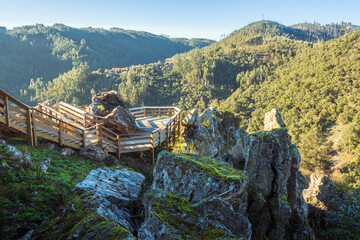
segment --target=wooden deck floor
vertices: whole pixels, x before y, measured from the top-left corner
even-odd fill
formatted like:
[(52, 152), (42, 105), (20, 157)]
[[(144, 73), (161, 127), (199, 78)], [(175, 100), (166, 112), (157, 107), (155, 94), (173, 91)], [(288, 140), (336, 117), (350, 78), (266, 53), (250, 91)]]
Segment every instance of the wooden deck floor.
[(171, 119), (167, 117), (145, 117), (141, 118), (137, 118), (136, 120), (138, 127), (141, 131), (147, 132), (151, 132), (155, 130), (164, 126), (164, 125)]

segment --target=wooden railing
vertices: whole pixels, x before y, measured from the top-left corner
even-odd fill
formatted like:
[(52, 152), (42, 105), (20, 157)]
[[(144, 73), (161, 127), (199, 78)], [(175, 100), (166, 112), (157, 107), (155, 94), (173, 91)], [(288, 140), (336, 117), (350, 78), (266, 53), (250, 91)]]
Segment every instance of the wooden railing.
[(96, 145), (116, 154), (120, 158), (121, 154), (131, 152), (140, 152), (150, 150), (152, 154), (152, 161), (154, 164), (154, 149), (164, 143), (167, 149), (171, 140), (175, 142), (176, 136), (180, 136), (180, 109), (176, 107), (142, 107), (129, 109), (136, 119), (141, 119), (149, 117), (156, 117), (163, 118), (168, 120), (163, 126), (151, 132), (140, 132), (136, 134), (126, 134), (120, 135), (103, 126), (103, 117), (92, 115), (74, 106), (61, 102), (58, 108), (54, 109), (41, 104), (36, 107), (32, 108), (22, 103), (8, 94), (4, 91), (0, 89), (0, 122), (4, 124), (9, 128), (13, 128), (25, 134), (29, 144), (37, 146), (38, 141), (38, 137), (44, 138), (60, 144), (60, 146), (67, 146), (79, 149), (91, 145)]

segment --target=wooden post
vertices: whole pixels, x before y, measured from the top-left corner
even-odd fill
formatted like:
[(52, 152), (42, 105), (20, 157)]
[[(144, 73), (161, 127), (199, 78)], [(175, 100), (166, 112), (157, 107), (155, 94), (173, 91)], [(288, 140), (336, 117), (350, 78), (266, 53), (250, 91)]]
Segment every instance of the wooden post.
[(169, 139), (169, 127), (170, 126), (166, 125), (166, 150), (168, 150), (169, 146), (168, 147)]
[(34, 146), (34, 141), (32, 131), (31, 117), (31, 113), (30, 109), (27, 109), (26, 112), (26, 116), (27, 132), (27, 140), (29, 145)]
[(172, 133), (173, 147), (175, 145), (176, 135), (176, 125), (177, 127), (176, 122), (176, 116), (173, 121), (172, 129)]
[(180, 126), (181, 122), (180, 113), (178, 116), (178, 138), (180, 138), (180, 132), (181, 124)]
[(117, 149), (118, 147), (117, 152), (117, 154), (119, 161), (121, 156), (120, 145), (120, 138), (118, 134), (117, 137)]
[(147, 110), (144, 106), (144, 117), (146, 117), (147, 111), (145, 110)]
[(159, 129), (159, 145), (161, 148), (161, 129)]
[(97, 137), (98, 141), (98, 146), (101, 148), (103, 148), (103, 138), (102, 129), (102, 125), (97, 125), (96, 129), (97, 128), (98, 139)]
[(5, 108), (6, 119), (6, 123), (9, 128), (10, 126), (10, 116), (9, 105), (9, 101), (7, 96), (5, 96), (5, 104), (6, 110)]
[(87, 128), (87, 116), (88, 115), (84, 114), (84, 127)]
[(37, 138), (36, 127), (35, 112), (36, 111), (32, 111), (31, 113), (32, 119), (33, 135), (34, 141), (34, 146), (37, 146)]
[(153, 131), (150, 135), (151, 139), (151, 144), (152, 158), (152, 164), (154, 165), (155, 164), (154, 155), (155, 155), (154, 148), (155, 148), (154, 143), (154, 136)]
[(59, 145), (62, 146), (63, 145), (62, 132), (62, 123), (63, 122), (59, 121)]
[(83, 140), (83, 146), (85, 149), (86, 145), (86, 134), (85, 130), (82, 130)]

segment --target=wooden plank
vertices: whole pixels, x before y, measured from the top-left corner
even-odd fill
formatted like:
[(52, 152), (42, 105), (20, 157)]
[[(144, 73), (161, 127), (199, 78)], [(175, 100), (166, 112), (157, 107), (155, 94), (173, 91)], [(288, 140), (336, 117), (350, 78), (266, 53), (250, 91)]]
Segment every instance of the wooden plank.
[[(36, 126), (41, 129), (57, 135), (58, 133), (58, 129), (45, 124), (36, 120)], [(57, 139), (56, 142), (58, 142)]]
[(4, 96), (6, 98), (17, 105), (25, 110), (29, 109), (30, 107), (17, 100), (16, 98), (12, 97), (12, 96), (1, 89), (0, 90), (0, 95)]
[(9, 115), (11, 120), (11, 118), (12, 118), (17, 121), (21, 123), (27, 124), (26, 118), (21, 118), (15, 115), (10, 113)]
[(57, 123), (55, 118), (53, 118), (54, 121), (47, 119), (37, 114), (35, 114), (35, 118), (36, 120), (48, 125), (52, 126), (56, 126), (57, 128), (58, 123)]
[(34, 141), (32, 131), (31, 114), (31, 110), (29, 109), (27, 109), (26, 116), (27, 133), (27, 140), (29, 145), (34, 146)]
[(5, 109), (6, 123), (7, 127), (10, 127), (10, 119), (9, 104), (9, 100), (7, 95), (5, 98)]
[(11, 110), (23, 116), (26, 116), (26, 111), (22, 109), (17, 108), (13, 106), (11, 104), (9, 105), (10, 109)]
[(37, 143), (38, 139), (37, 141), (36, 127), (35, 114), (33, 110), (31, 113), (32, 121), (33, 135), (34, 141), (34, 145), (37, 146)]
[(61, 147), (63, 144), (63, 140), (62, 137), (63, 139), (62, 133), (63, 129), (62, 131), (62, 124), (63, 123), (59, 122), (59, 143)]
[(101, 149), (103, 146), (103, 136), (102, 127), (104, 126), (100, 125), (97, 125), (98, 133), (97, 132), (98, 138), (98, 144), (100, 147)]
[(78, 108), (66, 103), (62, 102), (61, 101), (59, 105), (63, 106), (62, 107), (62, 108), (66, 108), (72, 110), (72, 111), (77, 113), (81, 115), (86, 114), (87, 114), (86, 112)]

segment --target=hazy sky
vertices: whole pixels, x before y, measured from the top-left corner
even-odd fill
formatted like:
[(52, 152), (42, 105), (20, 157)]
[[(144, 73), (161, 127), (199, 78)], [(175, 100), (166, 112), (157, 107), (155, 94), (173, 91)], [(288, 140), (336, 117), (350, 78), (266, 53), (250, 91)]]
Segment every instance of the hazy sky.
[(164, 34), (173, 37), (200, 37), (218, 40), (222, 34), (227, 34), (252, 22), (264, 19), (277, 21), (286, 25), (304, 22), (319, 22), (323, 24), (328, 23), (345, 21), (360, 25), (360, 0), (344, 0), (340, 1), (328, 0), (296, 0), (278, 1), (264, 0), (258, 1), (236, 0), (220, 0), (216, 1), (210, 0), (184, 0), (178, 1), (166, 0), (130, 0), (126, 1), (106, 0), (97, 1), (91, 0), (63, 0), (59, 1), (51, 0), (0, 0), (0, 26), (12, 27), (40, 23), (47, 25), (52, 25), (57, 22), (76, 27), (101, 27), (105, 28), (116, 27), (146, 31), (158, 34)]

